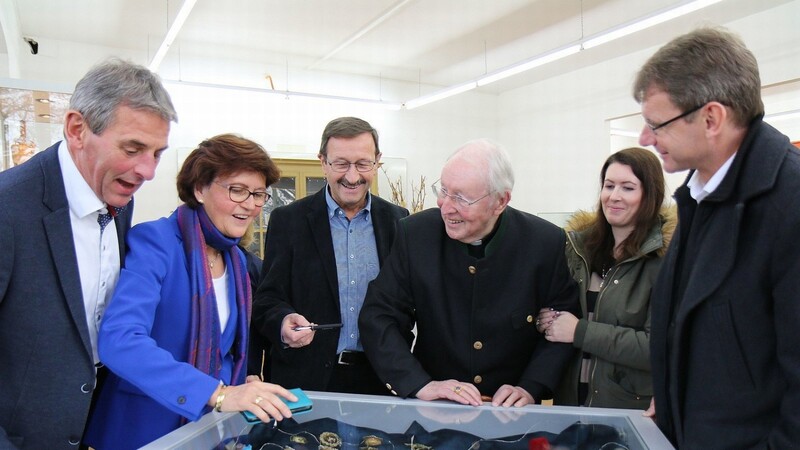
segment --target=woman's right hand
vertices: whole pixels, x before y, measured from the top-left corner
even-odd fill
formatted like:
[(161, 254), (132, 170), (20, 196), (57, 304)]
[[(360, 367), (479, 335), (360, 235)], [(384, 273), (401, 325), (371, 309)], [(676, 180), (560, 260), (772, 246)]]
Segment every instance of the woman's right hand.
[(296, 396), (280, 385), (259, 381), (257, 377), (248, 377), (247, 382), (241, 385), (235, 386), (218, 387), (210, 398), (209, 405), (215, 406), (219, 395), (224, 394), (224, 398), (220, 404), (220, 411), (227, 412), (249, 411), (254, 414), (263, 422), (268, 422), (273, 418), (279, 421), (292, 416), (291, 411), (281, 397), (291, 402), (298, 400)]
[(550, 326), (558, 315), (557, 311), (552, 308), (542, 308), (539, 312), (536, 321), (536, 329), (541, 333), (545, 333)]

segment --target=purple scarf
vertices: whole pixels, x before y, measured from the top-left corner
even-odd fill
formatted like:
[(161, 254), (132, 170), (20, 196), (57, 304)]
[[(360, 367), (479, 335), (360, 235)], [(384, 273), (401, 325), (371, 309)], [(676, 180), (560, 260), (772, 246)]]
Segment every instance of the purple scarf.
[(236, 385), (244, 382), (246, 362), (247, 334), (249, 329), (251, 288), (247, 272), (237, 246), (239, 239), (232, 239), (223, 235), (213, 224), (202, 206), (195, 210), (185, 205), (180, 205), (177, 212), (177, 221), (183, 240), (189, 270), (191, 303), (191, 321), (189, 363), (206, 374), (219, 378), (223, 358), (220, 347), (221, 331), (212, 279), (205, 249), (206, 244), (228, 255), (235, 283), (235, 298), (238, 311), (234, 343), (231, 349), (234, 357), (234, 364), (230, 384)]

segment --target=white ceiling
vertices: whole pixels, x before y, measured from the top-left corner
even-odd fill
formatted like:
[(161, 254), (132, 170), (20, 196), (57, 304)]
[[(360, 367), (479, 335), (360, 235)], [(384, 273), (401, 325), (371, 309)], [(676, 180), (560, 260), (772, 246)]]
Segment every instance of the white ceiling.
[[(657, 11), (687, 2), (680, 0), (198, 0), (167, 58), (175, 58), (177, 52), (204, 58), (210, 64), (230, 58), (247, 60), (251, 63), (285, 67), (290, 70), (317, 71), (321, 77), (332, 72), (363, 75), (442, 86), (459, 83)], [(0, 0), (15, 5), (21, 35), (39, 40), (41, 53), (47, 53), (47, 46), (67, 41), (94, 46), (120, 48), (154, 56), (183, 0)], [(726, 0), (688, 16), (569, 58), (547, 67), (482, 88), (485, 92), (501, 92), (546, 77), (664, 42), (675, 25), (692, 26), (705, 21), (723, 23), (773, 7), (790, 0)], [(281, 90), (282, 73), (274, 73), (275, 87)], [(6, 48), (5, 38), (0, 37), (0, 51)]]

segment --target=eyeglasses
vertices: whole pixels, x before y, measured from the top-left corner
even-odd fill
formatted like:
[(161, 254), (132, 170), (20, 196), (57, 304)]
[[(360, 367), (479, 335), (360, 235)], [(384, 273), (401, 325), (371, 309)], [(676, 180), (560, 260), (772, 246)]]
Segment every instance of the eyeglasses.
[(680, 119), (684, 118), (693, 113), (699, 110), (705, 106), (705, 104), (702, 104), (681, 114), (657, 125), (652, 125), (648, 123), (645, 123), (648, 128), (654, 133), (652, 134), (657, 134), (657, 130), (658, 130)]
[(353, 164), (358, 172), (367, 172), (373, 169), (376, 163), (375, 161), (364, 160), (360, 160), (356, 162), (352, 163), (347, 161), (341, 160), (330, 162), (325, 162), (330, 166), (333, 171), (341, 173), (346, 173)]
[(244, 203), (251, 195), (253, 198), (255, 206), (259, 207), (264, 206), (266, 202), (270, 200), (271, 197), (269, 193), (265, 191), (250, 191), (244, 187), (232, 185), (227, 185), (217, 182), (215, 183), (221, 186), (227, 188), (230, 200), (237, 203)]
[(438, 199), (442, 200), (446, 197), (451, 198), (457, 205), (461, 207), (466, 208), (489, 196), (490, 192), (479, 198), (475, 200), (471, 201), (464, 198), (459, 195), (452, 195), (448, 193), (446, 188), (437, 186), (438, 180), (432, 184), (432, 190), (434, 194)]

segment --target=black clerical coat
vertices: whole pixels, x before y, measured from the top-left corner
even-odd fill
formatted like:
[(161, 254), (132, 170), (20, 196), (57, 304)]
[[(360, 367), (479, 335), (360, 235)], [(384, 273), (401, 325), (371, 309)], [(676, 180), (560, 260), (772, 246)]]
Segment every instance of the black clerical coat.
[[(449, 238), (446, 233), (439, 208), (430, 209), (401, 220), (391, 252), (378, 277), (370, 284), (359, 321), (364, 348), (378, 375), (396, 395), (407, 397), (432, 380), (455, 379), (474, 384), (485, 395), (492, 396), (502, 384), (522, 386), (537, 400), (556, 386), (573, 351), (571, 344), (550, 343), (536, 330), (535, 321), (539, 310), (545, 306), (578, 314), (578, 291), (564, 260), (565, 234), (561, 229), (542, 219), (509, 207), (501, 215), (497, 232), (486, 247), (485, 257), (478, 259), (469, 255), (467, 245)], [(409, 350), (405, 336), (416, 322), (417, 336), (413, 354)]]

